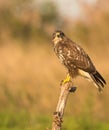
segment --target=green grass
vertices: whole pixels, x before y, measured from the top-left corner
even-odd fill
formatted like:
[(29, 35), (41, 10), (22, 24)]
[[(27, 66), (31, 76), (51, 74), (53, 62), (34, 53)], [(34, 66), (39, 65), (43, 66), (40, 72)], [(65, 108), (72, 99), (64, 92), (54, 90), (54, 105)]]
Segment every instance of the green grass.
[(38, 130), (47, 129), (45, 128), (49, 127), (50, 118), (45, 115), (35, 115), (33, 116), (31, 115), (27, 112), (21, 111), (23, 112), (11, 112), (3, 111), (5, 112), (1, 112), (0, 115), (0, 130)]
[(66, 117), (65, 117), (63, 125), (63, 130), (109, 130), (109, 123), (107, 122), (101, 121), (97, 121), (93, 119), (90, 119), (90, 117), (85, 116), (87, 117), (81, 116), (77, 118), (77, 116), (74, 120), (74, 117), (68, 116)]
[[(52, 114), (51, 116), (49, 115), (37, 114), (39, 115), (32, 115), (27, 112), (24, 111), (20, 112), (14, 112), (2, 111), (4, 112), (0, 112), (0, 130), (47, 130), (45, 129), (50, 128), (51, 130), (52, 118)], [(108, 122), (100, 121), (95, 121), (94, 119), (90, 119), (89, 117), (80, 116), (75, 118), (70, 115), (66, 116), (65, 114), (63, 125), (62, 128), (62, 130), (109, 130), (109, 124)]]

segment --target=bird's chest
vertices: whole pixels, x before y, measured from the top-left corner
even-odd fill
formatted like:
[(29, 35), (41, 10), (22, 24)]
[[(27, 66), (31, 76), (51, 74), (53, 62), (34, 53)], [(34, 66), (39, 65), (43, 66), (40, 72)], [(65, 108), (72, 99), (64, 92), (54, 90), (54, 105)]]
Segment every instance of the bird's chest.
[(60, 46), (56, 48), (55, 47), (55, 52), (58, 57), (60, 61), (60, 62), (66, 66), (68, 66), (70, 62), (70, 50), (68, 50), (64, 47)]
[(65, 65), (66, 66), (68, 70), (75, 70), (76, 68), (76, 67), (73, 63), (73, 58), (72, 58), (70, 49), (67, 48), (62, 46), (57, 46), (59, 47), (55, 47), (55, 52), (59, 59), (61, 63)]
[(64, 48), (60, 46), (55, 48), (55, 52), (59, 59), (62, 64), (65, 64), (66, 59), (66, 55), (64, 51)]
[(62, 51), (63, 50), (59, 50), (58, 55), (58, 57), (61, 63), (65, 64), (66, 58)]

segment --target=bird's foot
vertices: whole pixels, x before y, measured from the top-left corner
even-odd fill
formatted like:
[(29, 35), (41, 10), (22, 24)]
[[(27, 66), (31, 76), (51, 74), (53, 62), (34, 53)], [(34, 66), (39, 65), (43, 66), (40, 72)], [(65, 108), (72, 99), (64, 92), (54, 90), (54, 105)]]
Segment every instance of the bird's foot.
[(69, 74), (68, 73), (65, 79), (61, 81), (61, 85), (65, 84), (66, 83), (71, 81), (71, 78)]

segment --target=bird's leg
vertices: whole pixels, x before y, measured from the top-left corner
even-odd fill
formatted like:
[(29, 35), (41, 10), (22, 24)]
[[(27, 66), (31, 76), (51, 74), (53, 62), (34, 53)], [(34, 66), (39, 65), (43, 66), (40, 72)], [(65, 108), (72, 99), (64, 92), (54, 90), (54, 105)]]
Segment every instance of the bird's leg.
[(70, 81), (71, 81), (71, 76), (70, 78), (69, 72), (66, 77), (62, 82), (61, 84), (64, 84)]
[[(68, 82), (72, 83), (71, 78), (69, 74), (70, 73), (68, 73), (65, 79), (61, 81), (61, 84), (59, 85), (63, 85)], [(78, 87), (73, 86), (73, 83), (71, 88), (70, 86), (69, 88), (69, 92), (75, 92), (77, 88)]]

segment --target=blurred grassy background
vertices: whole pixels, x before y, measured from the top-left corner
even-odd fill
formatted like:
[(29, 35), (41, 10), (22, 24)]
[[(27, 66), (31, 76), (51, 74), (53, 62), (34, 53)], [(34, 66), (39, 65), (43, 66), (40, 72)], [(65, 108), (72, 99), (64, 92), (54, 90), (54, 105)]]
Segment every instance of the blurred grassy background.
[(0, 3), (0, 71), (0, 130), (23, 130), (46, 129), (47, 127), (51, 127), (52, 114), (55, 110), (56, 104), (58, 99), (59, 91), (60, 91), (59, 86), (60, 81), (66, 76), (66, 70), (59, 62), (53, 51), (53, 48), (51, 42), (51, 36), (54, 30), (59, 29), (63, 30), (67, 36), (68, 36), (73, 40), (81, 45), (85, 49), (92, 59), (98, 70), (104, 77), (107, 81), (107, 85), (103, 92), (103, 94), (99, 94), (96, 88), (90, 83), (86, 80), (82, 78), (78, 78), (74, 80), (74, 85), (78, 87), (76, 93), (70, 94), (66, 109), (63, 127), (63, 130), (69, 129), (70, 130), (109, 130), (109, 105), (108, 101), (109, 95), (109, 90), (108, 86), (109, 76), (108, 72), (109, 64), (109, 10), (107, 6), (109, 4), (108, 0), (105, 1), (101, 0), (101, 2), (93, 6), (88, 4), (83, 3), (79, 3), (83, 10), (85, 14), (79, 19), (73, 19), (72, 17), (62, 16), (59, 12), (56, 3), (48, 1), (42, 2), (34, 1), (36, 2), (28, 0), (23, 1), (15, 0), (11, 0), (10, 2), (7, 0), (1, 0)]

